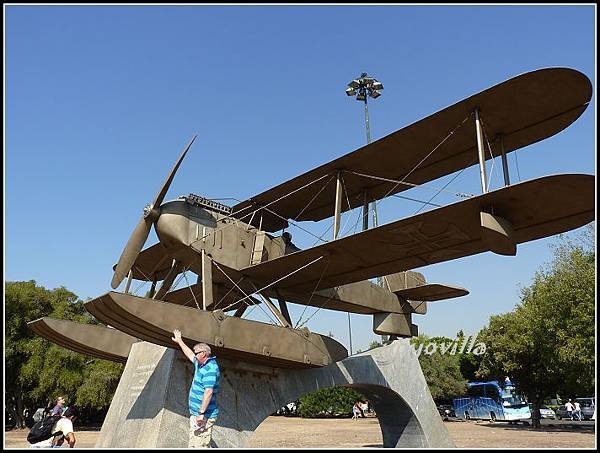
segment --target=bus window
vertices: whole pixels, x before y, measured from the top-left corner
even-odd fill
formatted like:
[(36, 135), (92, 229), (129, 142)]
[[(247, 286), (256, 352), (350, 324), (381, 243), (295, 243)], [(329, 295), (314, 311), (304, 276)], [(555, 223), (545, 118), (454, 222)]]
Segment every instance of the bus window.
[(473, 386), (468, 389), (468, 396), (471, 397), (484, 397), (484, 390), (483, 386)]
[(498, 387), (493, 386), (489, 385), (491, 386), (486, 386), (486, 396), (493, 399), (495, 401), (499, 403), (501, 401), (500, 394), (497, 388)]

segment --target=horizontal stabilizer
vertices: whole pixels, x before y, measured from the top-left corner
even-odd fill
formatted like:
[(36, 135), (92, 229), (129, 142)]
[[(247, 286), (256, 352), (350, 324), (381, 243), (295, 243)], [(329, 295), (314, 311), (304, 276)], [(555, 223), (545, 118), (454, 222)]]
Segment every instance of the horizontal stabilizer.
[(430, 302), (459, 297), (469, 294), (469, 291), (463, 288), (440, 284), (426, 284), (417, 287), (396, 291), (395, 294), (407, 300), (417, 300)]

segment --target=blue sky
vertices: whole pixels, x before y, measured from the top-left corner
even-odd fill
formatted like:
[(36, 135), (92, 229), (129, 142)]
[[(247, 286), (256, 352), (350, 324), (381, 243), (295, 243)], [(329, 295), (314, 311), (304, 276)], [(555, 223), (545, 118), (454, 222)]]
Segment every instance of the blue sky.
[[(4, 147), (5, 281), (34, 280), (47, 288), (64, 286), (85, 300), (108, 292), (114, 266), (146, 203), (152, 200), (183, 147), (196, 132), (199, 136), (176, 175), (166, 199), (192, 193), (214, 198), (244, 199), (366, 144), (363, 105), (344, 94), (347, 82), (366, 71), (384, 83), (383, 95), (369, 104), (371, 135), (376, 140), (462, 99), (519, 74), (544, 67), (571, 67), (592, 79), (594, 94), (591, 105), (573, 125), (555, 136), (509, 155), (512, 182), (558, 173), (596, 173), (595, 96), (596, 83), (595, 6), (191, 6), (5, 6), (5, 125)], [(419, 269), (430, 282), (463, 286), (471, 292), (467, 297), (430, 304), (428, 315), (413, 317), (423, 334), (454, 337), (459, 328), (473, 334), (487, 323), (490, 315), (508, 312), (519, 302), (519, 288), (530, 284), (536, 270), (552, 257), (549, 245), (558, 241), (552, 238), (520, 245), (516, 258), (488, 253)], [(321, 310), (306, 324), (311, 330), (333, 336), (348, 347), (347, 314)], [(413, 213), (420, 205), (390, 198), (378, 205), (381, 224)], [(353, 349), (364, 348), (379, 336), (372, 334), (371, 316), (352, 315)], [(450, 191), (480, 193), (478, 169), (472, 166), (449, 186)], [(291, 230), (299, 246), (310, 247), (315, 241)], [(502, 185), (499, 161), (490, 179), (493, 188)], [(329, 224), (303, 223), (319, 236)], [(291, 316), (297, 320), (305, 308), (294, 305)], [(444, 180), (431, 182), (431, 187), (443, 187)], [(411, 194), (424, 200), (430, 192)], [(254, 319), (267, 320), (257, 309)], [(308, 307), (303, 320), (316, 311)], [(435, 202), (457, 201), (440, 197)], [(153, 234), (146, 245), (157, 242)]]

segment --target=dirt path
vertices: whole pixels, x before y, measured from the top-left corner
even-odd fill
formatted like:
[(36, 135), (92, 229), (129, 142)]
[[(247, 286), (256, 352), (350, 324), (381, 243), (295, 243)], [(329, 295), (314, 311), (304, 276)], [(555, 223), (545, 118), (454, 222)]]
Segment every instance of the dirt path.
[[(380, 447), (383, 443), (377, 419), (373, 418), (360, 419), (355, 421), (348, 419), (304, 419), (292, 417), (269, 417), (255, 432), (248, 446), (252, 448), (315, 448), (322, 447), (335, 448)], [(535, 431), (530, 428), (521, 426), (515, 427), (500, 423), (493, 424), (486, 422), (448, 422), (444, 423), (457, 447), (480, 448), (595, 448), (595, 430), (574, 429), (568, 430), (555, 427), (546, 427), (539, 431)], [(4, 448), (26, 448), (30, 445), (26, 441), (27, 430), (13, 430), (5, 432)], [(100, 431), (87, 431), (76, 427), (77, 447), (93, 448)]]

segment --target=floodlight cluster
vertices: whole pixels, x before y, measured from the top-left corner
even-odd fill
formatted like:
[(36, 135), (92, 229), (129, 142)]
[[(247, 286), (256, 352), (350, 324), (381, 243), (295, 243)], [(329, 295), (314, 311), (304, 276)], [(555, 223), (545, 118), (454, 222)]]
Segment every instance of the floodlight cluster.
[(345, 93), (349, 96), (356, 96), (356, 100), (367, 102), (367, 97), (370, 97), (374, 99), (378, 98), (381, 94), (383, 87), (382, 83), (370, 76), (366, 73), (362, 73), (360, 77), (349, 82)]

